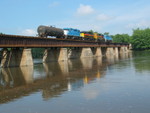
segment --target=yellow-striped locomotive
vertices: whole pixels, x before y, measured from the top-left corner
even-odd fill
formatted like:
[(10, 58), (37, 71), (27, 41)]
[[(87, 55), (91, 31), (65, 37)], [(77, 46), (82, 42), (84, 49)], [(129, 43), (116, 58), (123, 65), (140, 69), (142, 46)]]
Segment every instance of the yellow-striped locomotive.
[(81, 31), (83, 32), (80, 32), (80, 36), (83, 37), (84, 40), (92, 40), (99, 41), (104, 40), (104, 38), (102, 34), (90, 32), (85, 31)]

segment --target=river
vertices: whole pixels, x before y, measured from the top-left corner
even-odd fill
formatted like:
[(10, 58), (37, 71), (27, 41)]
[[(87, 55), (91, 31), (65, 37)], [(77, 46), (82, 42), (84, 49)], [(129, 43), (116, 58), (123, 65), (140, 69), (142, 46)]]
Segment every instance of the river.
[(6, 68), (0, 68), (0, 113), (149, 113), (150, 111), (150, 60), (150, 52), (134, 52), (132, 53), (125, 54), (118, 56), (120, 57), (115, 56), (91, 58), (78, 59), (74, 59), (66, 61), (58, 62), (45, 63), (41, 63), (41, 59), (34, 59), (35, 64), (34, 66)]

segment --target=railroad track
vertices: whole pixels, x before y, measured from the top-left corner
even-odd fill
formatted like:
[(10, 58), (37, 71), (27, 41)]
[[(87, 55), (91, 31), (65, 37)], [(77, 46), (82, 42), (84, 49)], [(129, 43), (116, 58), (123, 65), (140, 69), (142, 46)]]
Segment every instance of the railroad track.
[(0, 48), (11, 47), (9, 48), (18, 47), (27, 47), (40, 48), (45, 47), (43, 48), (50, 47), (115, 47), (128, 46), (128, 44), (116, 43), (105, 43), (92, 41), (82, 40), (65, 39), (55, 38), (45, 38), (33, 36), (26, 36), (16, 35), (12, 35), (0, 34)]

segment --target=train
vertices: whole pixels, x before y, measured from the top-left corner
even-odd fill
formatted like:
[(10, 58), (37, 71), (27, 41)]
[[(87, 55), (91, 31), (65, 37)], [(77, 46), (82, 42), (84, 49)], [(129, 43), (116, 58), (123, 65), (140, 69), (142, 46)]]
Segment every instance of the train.
[(62, 28), (64, 29), (54, 27), (52, 26), (47, 26), (41, 25), (37, 28), (38, 36), (40, 37), (47, 38), (49, 36), (58, 38), (69, 39), (84, 40), (95, 41), (108, 42), (112, 42), (112, 38), (111, 37), (107, 35), (103, 35), (99, 33), (87, 31), (80, 31), (79, 29), (69, 28)]

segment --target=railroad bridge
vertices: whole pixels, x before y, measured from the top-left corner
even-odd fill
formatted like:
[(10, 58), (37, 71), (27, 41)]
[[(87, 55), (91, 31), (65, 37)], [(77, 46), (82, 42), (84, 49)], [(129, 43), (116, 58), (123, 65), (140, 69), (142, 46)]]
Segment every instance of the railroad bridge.
[[(4, 48), (2, 50), (1, 67), (23, 66), (33, 65), (33, 60), (32, 55), (31, 48), (45, 48), (45, 52), (43, 54), (43, 62), (58, 61), (69, 60), (67, 59), (76, 58), (94, 57), (98, 57), (106, 55), (119, 55), (119, 53), (124, 53), (128, 52), (129, 46), (128, 44), (116, 43), (105, 43), (92, 41), (78, 40), (66, 39), (46, 38), (29, 36), (9, 35), (0, 34), (0, 48)], [(12, 48), (10, 50), (6, 49), (8, 48)], [(55, 48), (56, 49), (51, 49), (51, 48)]]

